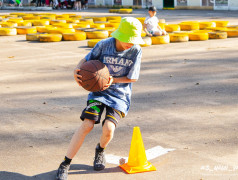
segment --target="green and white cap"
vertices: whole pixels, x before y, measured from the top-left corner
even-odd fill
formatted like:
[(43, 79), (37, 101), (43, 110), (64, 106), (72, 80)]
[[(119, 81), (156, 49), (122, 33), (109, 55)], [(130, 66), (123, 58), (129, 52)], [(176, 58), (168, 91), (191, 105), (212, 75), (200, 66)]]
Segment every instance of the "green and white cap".
[(144, 44), (144, 42), (142, 38), (141, 39), (142, 26), (141, 22), (137, 19), (132, 17), (126, 17), (122, 19), (119, 26), (117, 30), (116, 30), (110, 35), (113, 37), (117, 39), (122, 42), (136, 44)]

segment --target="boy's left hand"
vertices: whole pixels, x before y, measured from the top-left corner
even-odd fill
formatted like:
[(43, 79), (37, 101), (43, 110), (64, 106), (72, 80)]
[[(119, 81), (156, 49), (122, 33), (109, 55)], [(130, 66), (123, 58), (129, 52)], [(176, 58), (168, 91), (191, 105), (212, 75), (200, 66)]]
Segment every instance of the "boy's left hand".
[(109, 79), (108, 84), (105, 85), (103, 89), (104, 90), (105, 90), (110, 87), (113, 82), (113, 77), (111, 76), (109, 76)]

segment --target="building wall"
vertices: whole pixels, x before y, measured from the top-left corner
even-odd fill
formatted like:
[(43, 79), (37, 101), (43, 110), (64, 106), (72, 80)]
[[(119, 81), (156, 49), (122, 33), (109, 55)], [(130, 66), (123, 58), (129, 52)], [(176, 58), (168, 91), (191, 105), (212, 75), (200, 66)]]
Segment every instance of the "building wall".
[(104, 0), (94, 0), (96, 1), (95, 4), (98, 5), (104, 5), (104, 3), (105, 5)]
[[(228, 0), (228, 6), (222, 7), (208, 7), (202, 6), (201, 0), (187, 0), (187, 6), (182, 7), (176, 6), (177, 4), (177, 0), (174, 0), (175, 8), (178, 9), (212, 9), (214, 8), (214, 10), (238, 10), (238, 0)], [(152, 0), (152, 4), (158, 9), (163, 9), (163, 0)], [(99, 6), (100, 5), (104, 5), (109, 3), (105, 3), (110, 1), (111, 0), (95, 0), (95, 5)], [(122, 5), (125, 6), (133, 6), (133, 0), (122, 0)], [(112, 0), (112, 3), (113, 5), (113, 1), (115, 0)]]
[(128, 6), (132, 6), (133, 4), (133, 0), (122, 0), (122, 5)]
[(199, 0), (188, 0), (187, 5), (188, 6), (200, 6), (201, 5), (201, 1)]
[(230, 10), (238, 10), (238, 0), (230, 0), (228, 1), (229, 9)]
[(159, 9), (163, 9), (163, 0), (153, 0), (152, 2), (153, 6), (154, 6)]

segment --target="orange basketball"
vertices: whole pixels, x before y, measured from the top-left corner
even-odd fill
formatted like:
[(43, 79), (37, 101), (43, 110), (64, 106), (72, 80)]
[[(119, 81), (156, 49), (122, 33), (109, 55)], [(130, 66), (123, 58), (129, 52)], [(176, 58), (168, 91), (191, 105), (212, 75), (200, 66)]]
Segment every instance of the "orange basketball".
[(102, 61), (96, 60), (91, 60), (82, 64), (80, 68), (79, 75), (83, 76), (82, 77), (82, 87), (86, 90), (93, 92), (102, 91), (105, 86), (109, 81), (109, 78), (110, 74), (106, 65), (101, 62)]

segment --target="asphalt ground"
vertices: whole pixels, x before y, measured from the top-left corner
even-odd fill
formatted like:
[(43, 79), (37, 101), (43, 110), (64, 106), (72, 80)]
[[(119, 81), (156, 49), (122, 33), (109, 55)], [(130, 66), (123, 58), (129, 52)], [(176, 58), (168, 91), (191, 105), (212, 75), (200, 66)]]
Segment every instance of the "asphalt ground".
[[(73, 160), (68, 180), (96, 180), (100, 179), (117, 180), (142, 180), (146, 179), (155, 180), (234, 180), (238, 179), (238, 135), (237, 131), (238, 113), (238, 38), (230, 38), (222, 40), (214, 40), (180, 43), (172, 43), (165, 45), (155, 45), (143, 48), (143, 54), (140, 78), (133, 86), (132, 104), (128, 116), (120, 122), (115, 132), (114, 138), (107, 148), (105, 153), (125, 157), (129, 155), (133, 127), (139, 125), (146, 150), (158, 146), (176, 149), (149, 161), (157, 168), (157, 171), (127, 175), (116, 164), (108, 164), (105, 170), (99, 172), (93, 171), (92, 165), (95, 147), (99, 140), (101, 133), (101, 125), (97, 125), (87, 137), (81, 149)], [(66, 152), (70, 140), (74, 132), (81, 123), (79, 116), (86, 104), (87, 92), (74, 83), (73, 70), (76, 65), (90, 50), (87, 46), (87, 41), (48, 43), (27, 42), (24, 35), (0, 37), (0, 162), (0, 180), (28, 180), (35, 179), (47, 180), (54, 179), (56, 171)], [(164, 18), (169, 23), (176, 23), (186, 20), (229, 20), (231, 24), (238, 24), (238, 13), (233, 11), (161, 10), (158, 18)], [(108, 16), (107, 9), (90, 9), (86, 11), (76, 13), (88, 16)], [(147, 11), (137, 10), (130, 16), (139, 17), (144, 17)], [(72, 11), (54, 11), (54, 13), (72, 13)], [(0, 11), (1, 15), (11, 11)]]

